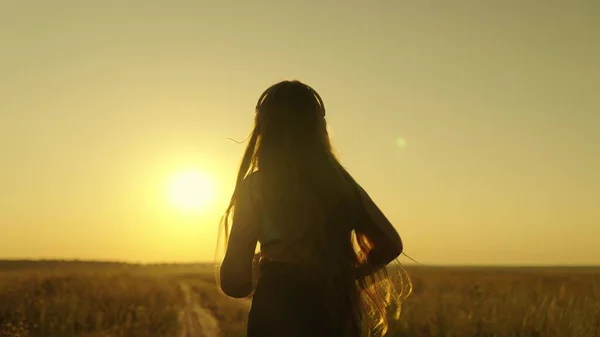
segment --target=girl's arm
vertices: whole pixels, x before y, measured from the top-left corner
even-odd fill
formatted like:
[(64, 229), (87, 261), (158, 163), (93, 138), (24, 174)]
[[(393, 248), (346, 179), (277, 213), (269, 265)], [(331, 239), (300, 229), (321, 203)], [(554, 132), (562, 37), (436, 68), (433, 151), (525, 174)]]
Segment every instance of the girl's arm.
[(358, 186), (360, 197), (367, 216), (355, 229), (357, 235), (364, 235), (372, 246), (372, 249), (368, 252), (367, 261), (357, 268), (357, 273), (361, 276), (368, 276), (382, 269), (401, 254), (403, 250), (403, 243), (397, 231), (379, 208), (362, 187)]
[(234, 211), (231, 227), (231, 232), (224, 259), (220, 271), (221, 289), (228, 296), (236, 298), (242, 298), (251, 294), (253, 287), (252, 266), (258, 239), (258, 212), (252, 200), (252, 195), (249, 186), (250, 176), (243, 183), (237, 196)]

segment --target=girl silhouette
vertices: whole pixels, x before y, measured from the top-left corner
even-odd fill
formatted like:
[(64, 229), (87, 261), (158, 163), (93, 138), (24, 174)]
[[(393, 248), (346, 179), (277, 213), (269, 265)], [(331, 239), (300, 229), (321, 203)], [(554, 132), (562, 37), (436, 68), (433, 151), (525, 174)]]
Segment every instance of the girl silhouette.
[[(238, 172), (236, 186), (221, 224), (226, 250), (218, 275), (218, 281), (223, 293), (239, 299), (248, 296), (254, 291), (247, 329), (247, 337), (283, 336), (314, 337), (357, 336), (376, 327), (381, 332), (386, 333), (390, 311), (399, 312), (400, 295), (390, 281), (385, 267), (402, 253), (403, 244), (396, 230), (369, 196), (336, 159), (327, 133), (324, 104), (318, 93), (309, 86), (298, 81), (283, 81), (270, 87), (260, 96), (256, 108), (255, 123)], [(255, 289), (253, 279), (253, 264), (257, 243), (260, 243), (260, 275)]]

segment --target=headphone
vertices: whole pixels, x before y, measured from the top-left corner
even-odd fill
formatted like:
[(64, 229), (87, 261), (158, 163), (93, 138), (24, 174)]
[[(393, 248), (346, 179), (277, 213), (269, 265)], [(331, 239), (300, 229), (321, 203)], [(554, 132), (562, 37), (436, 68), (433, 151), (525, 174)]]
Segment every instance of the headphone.
[(319, 106), (320, 113), (325, 118), (326, 112), (323, 101), (319, 94), (311, 87), (305, 84), (298, 81), (283, 81), (273, 85), (264, 91), (259, 98), (255, 109), (255, 113), (259, 113), (263, 106), (267, 100), (275, 95), (277, 90), (285, 83), (290, 83), (299, 84), (305, 87), (313, 96), (316, 100)]

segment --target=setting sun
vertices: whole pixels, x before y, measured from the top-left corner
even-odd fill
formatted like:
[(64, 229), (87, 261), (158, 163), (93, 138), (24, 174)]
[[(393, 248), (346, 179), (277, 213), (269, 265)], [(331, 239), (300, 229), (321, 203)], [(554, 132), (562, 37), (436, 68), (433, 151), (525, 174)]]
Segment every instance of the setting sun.
[(214, 199), (215, 193), (215, 188), (213, 180), (206, 173), (199, 171), (186, 171), (178, 173), (174, 176), (169, 185), (169, 197), (172, 204), (177, 207), (184, 210), (201, 210), (208, 206)]

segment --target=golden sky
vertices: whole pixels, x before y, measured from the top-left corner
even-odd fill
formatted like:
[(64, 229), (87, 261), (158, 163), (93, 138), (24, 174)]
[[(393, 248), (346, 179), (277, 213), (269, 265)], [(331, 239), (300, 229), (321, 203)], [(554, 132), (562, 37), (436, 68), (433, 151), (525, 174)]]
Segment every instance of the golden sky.
[[(424, 264), (600, 264), (600, 43), (600, 5), (595, 1), (305, 1), (301, 2), (265, 1), (27, 1), (5, 0), (0, 7), (0, 258), (68, 258), (140, 261), (179, 261), (212, 260), (218, 219), (226, 204), (243, 147), (226, 138), (244, 139), (252, 126), (255, 101), (266, 87), (281, 79), (299, 79), (313, 86), (325, 100), (333, 141), (344, 163), (394, 223), (405, 241), (406, 252)], [(169, 182), (178, 172), (196, 170), (211, 177), (216, 193), (207, 207), (189, 210), (175, 207), (169, 198)]]

